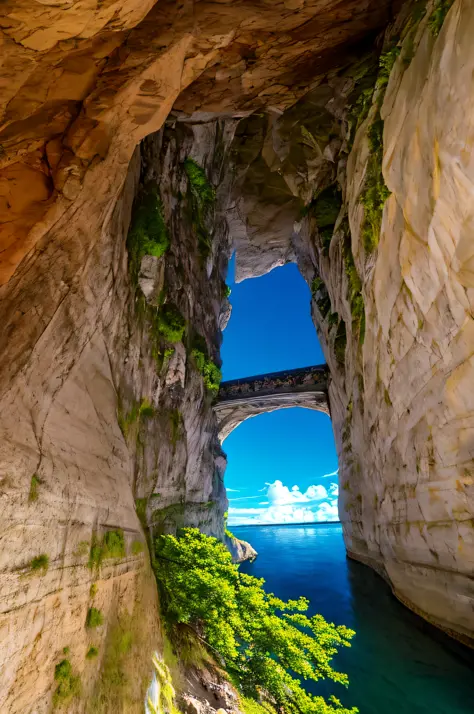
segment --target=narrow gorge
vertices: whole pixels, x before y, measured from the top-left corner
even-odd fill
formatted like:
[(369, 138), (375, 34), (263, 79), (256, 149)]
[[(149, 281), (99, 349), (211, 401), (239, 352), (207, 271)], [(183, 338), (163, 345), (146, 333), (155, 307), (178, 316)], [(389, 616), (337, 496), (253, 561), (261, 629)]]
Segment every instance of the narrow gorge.
[[(225, 435), (252, 412), (226, 413), (218, 403), (222, 336), (231, 312), (226, 279), (229, 259), (235, 251), (237, 281), (263, 275), (275, 267), (294, 261), (311, 290), (311, 315), (329, 368), (320, 403), (301, 404), (330, 413), (339, 461), (339, 511), (348, 556), (375, 569), (407, 608), (469, 647), (474, 645), (474, 243), (474, 6), (470, 0), (219, 0), (75, 1), (5, 0), (1, 7), (0, 246), (0, 573), (0, 712), (46, 714), (56, 705), (55, 665), (66, 656), (82, 686), (66, 707), (67, 712), (140, 712), (153, 672), (152, 655), (169, 649), (158, 598), (153, 543), (156, 536), (192, 526), (227, 543), (237, 560), (251, 552), (226, 534)], [(218, 666), (199, 667), (171, 659), (180, 712), (243, 712), (238, 696)], [(106, 625), (90, 631), (95, 617)]]

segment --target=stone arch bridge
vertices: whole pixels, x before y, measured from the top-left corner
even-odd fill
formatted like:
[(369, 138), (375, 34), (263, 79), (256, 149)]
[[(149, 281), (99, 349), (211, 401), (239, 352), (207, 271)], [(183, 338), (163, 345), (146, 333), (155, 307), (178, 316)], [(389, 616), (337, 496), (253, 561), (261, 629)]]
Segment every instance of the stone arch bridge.
[(328, 390), (328, 370), (326, 364), (286, 371), (266, 374), (222, 382), (214, 408), (219, 426), (219, 435), (221, 443), (243, 421), (259, 414), (284, 408), (301, 407), (320, 411), (329, 415)]

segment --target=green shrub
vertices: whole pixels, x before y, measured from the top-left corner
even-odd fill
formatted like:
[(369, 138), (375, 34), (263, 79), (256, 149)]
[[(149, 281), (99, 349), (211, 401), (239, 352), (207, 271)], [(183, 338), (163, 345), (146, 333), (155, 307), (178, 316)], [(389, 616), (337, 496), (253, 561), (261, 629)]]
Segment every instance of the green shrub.
[(166, 304), (159, 312), (157, 316), (157, 329), (167, 342), (176, 343), (182, 340), (186, 324), (184, 318), (176, 307), (171, 304)]
[(244, 714), (276, 714), (275, 709), (265, 702), (259, 703), (252, 699), (246, 697), (242, 697), (241, 701), (242, 707)]
[(437, 0), (437, 1), (428, 21), (428, 25), (433, 35), (437, 37), (439, 34), (449, 11), (453, 4), (454, 0)]
[(98, 648), (94, 646), (91, 646), (86, 654), (86, 659), (93, 659), (98, 656)]
[(31, 571), (36, 572), (42, 571), (41, 572), (43, 576), (47, 572), (49, 565), (49, 556), (43, 553), (33, 558), (30, 563), (30, 567)]
[(53, 695), (53, 706), (62, 707), (69, 703), (71, 699), (80, 694), (81, 688), (81, 682), (80, 677), (73, 674), (71, 663), (66, 658), (56, 665), (54, 677), (58, 684), (57, 688)]
[(141, 260), (144, 255), (149, 255), (160, 257), (165, 253), (169, 246), (169, 235), (163, 215), (163, 209), (158, 189), (155, 185), (149, 185), (141, 194), (134, 207), (127, 243), (129, 252), (132, 274), (137, 275), (140, 267)]
[(232, 288), (231, 290), (230, 286), (226, 285), (225, 288), (225, 297), (228, 298), (229, 298), (232, 292)]
[(201, 255), (205, 258), (210, 254), (212, 243), (212, 239), (205, 225), (206, 220), (215, 202), (215, 190), (208, 180), (205, 170), (193, 159), (188, 157), (184, 163), (184, 169), (188, 179), (188, 201), (191, 217), (193, 227), (198, 239), (198, 248)]
[(29, 494), (28, 498), (28, 502), (31, 503), (37, 501), (38, 497), (38, 487), (41, 482), (36, 473), (31, 476), (31, 478)]
[(63, 653), (64, 655), (68, 655), (70, 653), (70, 649), (69, 646), (65, 646), (63, 649)]
[(103, 551), (102, 558), (123, 558), (126, 554), (124, 535), (122, 528), (108, 531), (104, 534), (103, 543)]
[(222, 374), (220, 369), (200, 350), (196, 348), (192, 350), (191, 354), (197, 369), (203, 377), (203, 381), (205, 386), (213, 396), (216, 396), (219, 390), (221, 379), (222, 381)]
[(100, 610), (93, 607), (91, 607), (88, 611), (86, 619), (86, 628), (95, 628), (103, 624), (103, 616)]
[(298, 677), (316, 681), (327, 677), (344, 685), (348, 684), (347, 676), (334, 670), (330, 664), (339, 647), (349, 646), (354, 632), (344, 627), (327, 623), (321, 615), (310, 617), (304, 614), (310, 605), (305, 598), (284, 602), (263, 589), (263, 581), (240, 572), (222, 543), (191, 528), (184, 528), (179, 537), (168, 535), (158, 537), (155, 541), (155, 571), (163, 605), (166, 624), (171, 635), (184, 625), (199, 633), (213, 654), (217, 652), (245, 697), (260, 700), (260, 692), (267, 692), (269, 701), (287, 714), (329, 714), (336, 711), (343, 714), (359, 710), (342, 708), (332, 696), (327, 702), (323, 697), (310, 694), (303, 688)]
[(90, 587), (90, 591), (89, 593), (91, 598), (92, 598), (96, 595), (98, 588), (98, 587), (97, 583), (92, 583)]

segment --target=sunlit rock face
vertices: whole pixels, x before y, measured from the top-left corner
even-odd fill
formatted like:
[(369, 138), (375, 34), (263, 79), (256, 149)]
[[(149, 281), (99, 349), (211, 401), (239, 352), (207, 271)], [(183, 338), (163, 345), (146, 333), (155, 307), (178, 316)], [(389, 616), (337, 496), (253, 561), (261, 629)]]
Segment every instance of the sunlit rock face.
[[(472, 635), (473, 481), (471, 474), (471, 263), (472, 185), (471, 136), (474, 9), (466, 2), (456, 1), (437, 40), (422, 19), (410, 49), (394, 66), (384, 100), (384, 177), (392, 194), (386, 204), (378, 248), (367, 254), (363, 249), (361, 193), (367, 166), (369, 117), (347, 141), (347, 112), (374, 77), (382, 42), (373, 38), (390, 20), (388, 1), (183, 2), (44, 5), (29, 0), (3, 3), (0, 241), (0, 498), (2, 503), (0, 706), (1, 712), (50, 711), (55, 667), (67, 646), (73, 668), (82, 678), (84, 694), (69, 711), (91, 711), (113, 626), (134, 617), (136, 646), (124, 665), (134, 686), (105, 711), (142, 711), (143, 681), (151, 672), (150, 652), (161, 647), (157, 598), (144, 538), (188, 523), (224, 538), (224, 461), (211, 399), (190, 355), (196, 336), (214, 362), (219, 362), (220, 330), (229, 315), (223, 280), (232, 244), (237, 248), (239, 277), (262, 274), (274, 266), (294, 259), (314, 289), (312, 312), (331, 372), (330, 405), (340, 462), (340, 511), (349, 553), (378, 569), (408, 605), (456, 634)], [(133, 205), (149, 182), (159, 187), (171, 247), (163, 257), (144, 261), (133, 279), (126, 242)], [(183, 161), (191, 155), (204, 169), (218, 192), (208, 225), (210, 252), (201, 255), (189, 207)], [(150, 311), (164, 300), (177, 307), (187, 323), (184, 340), (171, 348), (153, 334)], [(93, 537), (118, 527), (124, 530), (126, 557), (106, 560), (99, 572), (87, 566)], [(329, 237), (306, 206), (315, 194), (337, 181), (342, 190)], [(348, 244), (363, 286), (365, 339), (352, 317), (347, 265)], [(89, 606), (102, 610), (106, 624), (93, 638), (101, 653), (97, 666), (86, 666), (90, 635), (84, 627)], [(50, 558), (46, 574), (31, 573), (31, 559), (43, 553)], [(398, 31), (409, 19), (401, 12)]]
[[(406, 7), (385, 37), (384, 53), (395, 45), (393, 38), (401, 38), (384, 96), (377, 89), (371, 110), (354, 137), (346, 111), (360, 82), (356, 63), (345, 73), (335, 72), (283, 114), (248, 119), (237, 128), (239, 182), (235, 222), (244, 227), (237, 235), (237, 273), (242, 278), (263, 273), (273, 266), (295, 259), (313, 289), (312, 313), (333, 378), (328, 392), (339, 458), (340, 510), (348, 553), (373, 567), (389, 580), (396, 595), (412, 609), (459, 638), (472, 642), (473, 631), (474, 491), (472, 468), (472, 353), (473, 347), (471, 229), (473, 218), (472, 132), (469, 121), (474, 105), (470, 80), (474, 67), (474, 55), (469, 38), (474, 26), (474, 9), (469, 2), (455, 2), (438, 36), (430, 25), (431, 8), (416, 17)], [(377, 96), (383, 97), (383, 174), (390, 196), (386, 202), (376, 247), (365, 246), (363, 198), (371, 152), (369, 136), (376, 113)], [(329, 236), (316, 200), (309, 212), (301, 207), (335, 180), (341, 189)], [(356, 310), (357, 294), (363, 297), (365, 331)], [(273, 241), (275, 215), (281, 230)], [(377, 77), (366, 58), (367, 76)]]

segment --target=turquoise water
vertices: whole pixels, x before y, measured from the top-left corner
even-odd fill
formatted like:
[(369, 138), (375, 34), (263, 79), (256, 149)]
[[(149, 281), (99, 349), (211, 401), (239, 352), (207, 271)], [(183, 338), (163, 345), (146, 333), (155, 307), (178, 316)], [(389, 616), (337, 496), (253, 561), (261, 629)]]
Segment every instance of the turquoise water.
[(252, 543), (260, 555), (253, 563), (244, 563), (241, 567), (246, 573), (265, 578), (269, 590), (284, 599), (305, 595), (311, 600), (311, 611), (321, 613), (328, 620), (351, 627), (357, 633), (352, 647), (341, 652), (335, 659), (336, 668), (349, 674), (350, 685), (347, 690), (339, 685), (324, 683), (323, 688), (312, 688), (313, 692), (334, 693), (346, 705), (357, 706), (362, 714), (474, 714), (474, 653), (448, 638), (409, 611), (396, 600), (383, 580), (367, 567), (346, 559), (341, 526), (337, 525), (306, 526), (233, 527), (236, 536)]

